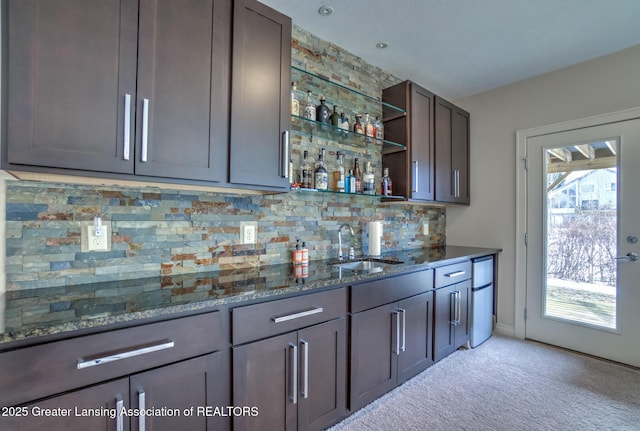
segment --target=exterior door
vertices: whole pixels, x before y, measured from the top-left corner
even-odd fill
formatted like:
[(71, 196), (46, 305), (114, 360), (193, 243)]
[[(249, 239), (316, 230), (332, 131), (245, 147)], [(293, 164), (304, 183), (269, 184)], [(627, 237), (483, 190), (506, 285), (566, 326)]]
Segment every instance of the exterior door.
[(636, 119), (536, 136), (529, 136), (526, 141), (526, 155), (528, 162), (526, 189), (527, 220), (525, 337), (635, 366), (640, 366), (640, 285), (640, 262), (637, 257), (640, 251), (640, 177), (637, 173), (640, 163), (640, 120)]

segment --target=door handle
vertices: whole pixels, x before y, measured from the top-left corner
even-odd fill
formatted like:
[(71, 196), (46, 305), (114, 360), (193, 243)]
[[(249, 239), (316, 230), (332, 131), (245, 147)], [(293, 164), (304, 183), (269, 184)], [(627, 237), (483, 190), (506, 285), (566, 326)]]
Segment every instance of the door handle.
[(395, 310), (391, 313), (394, 314), (396, 318), (396, 347), (394, 352), (398, 357), (400, 354), (400, 348), (401, 350), (400, 341), (401, 336), (400, 329), (400, 314), (401, 314), (400, 310)]
[(406, 348), (406, 310), (404, 309), (399, 309), (400, 312), (402, 316), (402, 340), (401, 344), (400, 349), (401, 352), (405, 352)]
[(124, 124), (123, 158), (125, 160), (130, 160), (130, 146), (131, 116), (131, 94), (125, 94), (124, 105)]
[(141, 162), (147, 162), (148, 144), (149, 119), (149, 99), (145, 98), (143, 100), (142, 129), (142, 147)]
[(303, 398), (307, 399), (309, 394), (309, 342), (301, 339), (302, 353), (303, 356), (302, 361), (303, 370), (302, 374), (303, 378), (302, 385), (303, 385), (302, 389), (301, 394)]
[(415, 186), (412, 192), (417, 193), (418, 193), (419, 189), (419, 163), (417, 160), (412, 162), (415, 164), (414, 171), (414, 180)]
[(119, 399), (117, 399), (116, 404), (116, 431), (124, 431), (124, 419), (122, 414), (123, 410), (124, 404), (123, 400)]
[[(145, 393), (142, 389), (138, 394), (138, 400), (139, 408), (140, 412), (144, 412), (146, 409), (146, 395)], [(146, 431), (146, 419), (144, 414), (140, 414), (139, 419), (139, 431)]]
[(289, 178), (294, 173), (289, 172), (289, 157), (290, 147), (289, 149), (290, 141), (289, 132), (288, 130), (282, 133), (282, 161), (281, 159), (282, 165), (281, 172), (283, 178)]
[(297, 404), (298, 398), (298, 355), (297, 346), (291, 343), (289, 346), (291, 355), (290, 359), (291, 363), (291, 393), (290, 398), (293, 404)]
[(619, 260), (626, 260), (630, 262), (635, 262), (639, 260), (640, 258), (640, 257), (637, 253), (631, 252), (630, 252), (623, 256), (619, 256), (614, 259)]

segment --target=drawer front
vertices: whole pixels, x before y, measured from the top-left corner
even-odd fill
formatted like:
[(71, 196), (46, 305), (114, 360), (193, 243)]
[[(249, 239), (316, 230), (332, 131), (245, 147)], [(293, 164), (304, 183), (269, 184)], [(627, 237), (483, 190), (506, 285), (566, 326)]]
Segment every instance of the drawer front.
[(0, 405), (15, 405), (114, 378), (221, 349), (225, 346), (224, 313), (216, 312), (193, 316), (63, 340), (7, 352), (0, 354), (0, 381), (3, 387), (12, 389), (0, 391)]
[(472, 270), (471, 260), (458, 263), (437, 268), (435, 268), (435, 289), (439, 288), (466, 280), (471, 278)]
[(417, 272), (383, 279), (364, 283), (357, 285), (351, 286), (351, 312), (354, 313), (373, 308), (385, 304), (413, 296), (433, 289), (433, 270), (430, 269)]
[(232, 336), (233, 344), (236, 345), (296, 330), (346, 315), (347, 310), (346, 301), (346, 289), (340, 288), (334, 290), (278, 300), (236, 308), (232, 310)]

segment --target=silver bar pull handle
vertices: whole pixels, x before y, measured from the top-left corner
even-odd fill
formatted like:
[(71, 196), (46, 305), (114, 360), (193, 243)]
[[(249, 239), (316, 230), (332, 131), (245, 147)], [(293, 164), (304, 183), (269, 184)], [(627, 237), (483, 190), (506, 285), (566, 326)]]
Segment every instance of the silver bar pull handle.
[(142, 413), (139, 416), (139, 431), (146, 431), (146, 418), (144, 414), (144, 412), (146, 409), (146, 395), (144, 391), (139, 391), (138, 396), (139, 411)]
[(272, 321), (275, 323), (280, 323), (300, 318), (306, 317), (323, 312), (323, 307), (317, 307), (312, 309), (284, 316), (272, 317)]
[(290, 360), (291, 364), (291, 393), (290, 398), (293, 404), (297, 404), (298, 398), (298, 357), (297, 346), (294, 344), (289, 344), (291, 356)]
[(636, 253), (630, 252), (623, 256), (619, 256), (614, 258), (617, 260), (626, 260), (630, 262), (635, 262), (639, 260), (640, 258), (640, 256)]
[(399, 309), (400, 312), (402, 316), (402, 338), (400, 350), (401, 352), (405, 352), (406, 348), (406, 310), (404, 309)]
[(148, 152), (148, 142), (149, 120), (149, 99), (145, 98), (143, 100), (142, 127), (142, 141), (141, 162), (147, 162)]
[(396, 347), (394, 352), (398, 357), (400, 354), (400, 348), (401, 350), (400, 341), (401, 336), (400, 329), (400, 312), (399, 310), (395, 310), (392, 314), (394, 314), (396, 318)]
[(124, 119), (123, 154), (123, 160), (130, 160), (130, 143), (131, 121), (131, 94), (125, 94), (124, 103)]
[(103, 364), (141, 355), (175, 347), (175, 342), (171, 340), (165, 340), (157, 344), (150, 344), (137, 349), (114, 353), (107, 356), (104, 356), (92, 358), (78, 358), (77, 369), (82, 369)]
[(290, 143), (289, 132), (288, 130), (282, 133), (282, 166), (281, 170), (283, 178), (290, 178), (288, 177), (294, 173), (289, 173), (289, 145)]
[(300, 343), (302, 347), (302, 364), (303, 368), (302, 375), (303, 376), (301, 396), (305, 399), (307, 399), (309, 395), (309, 342), (306, 341), (302, 339)]
[(450, 316), (451, 320), (448, 322), (452, 325), (456, 326), (456, 314), (457, 310), (456, 303), (456, 291), (452, 291), (451, 293), (450, 291)]
[(445, 274), (444, 276), (448, 278), (453, 278), (461, 276), (467, 273), (465, 272), (467, 271), (462, 270), (454, 272)]
[(124, 424), (122, 412), (124, 405), (123, 400), (119, 399), (116, 402), (116, 431), (124, 431)]
[(461, 291), (455, 291), (451, 293), (453, 293), (454, 297), (453, 296), (454, 302), (454, 319), (453, 323), (455, 327), (456, 326), (460, 325), (461, 321)]
[(414, 183), (415, 185), (412, 191), (412, 192), (417, 193), (419, 192), (419, 162), (416, 160), (412, 162), (414, 165)]

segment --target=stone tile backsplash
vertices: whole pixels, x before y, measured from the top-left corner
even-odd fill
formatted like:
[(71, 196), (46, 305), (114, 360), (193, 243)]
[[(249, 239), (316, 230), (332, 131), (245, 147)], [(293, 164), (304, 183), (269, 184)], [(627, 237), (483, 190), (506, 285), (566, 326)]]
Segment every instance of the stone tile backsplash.
[[(382, 252), (442, 246), (445, 241), (445, 211), (443, 207), (380, 202), (378, 198), (367, 196), (295, 191), (276, 195), (241, 195), (213, 192), (174, 190), (170, 187), (74, 185), (31, 181), (6, 181), (6, 255), (5, 268), (7, 289), (37, 288), (155, 276), (290, 263), (292, 249), (298, 239), (307, 243), (312, 260), (337, 257), (337, 229), (343, 223), (350, 223), (356, 231), (354, 245), (358, 254), (362, 249), (362, 230), (368, 221), (382, 220), (384, 229)], [(295, 26), (292, 44), (293, 64), (322, 74), (365, 93), (379, 97), (381, 89), (400, 80), (333, 45), (321, 40)], [(107, 252), (81, 252), (80, 223), (99, 215), (112, 227), (112, 249)], [(351, 169), (352, 157), (360, 157), (362, 166), (370, 160), (376, 169), (376, 185), (381, 171), (379, 147), (348, 148), (346, 168)], [(335, 143), (292, 141), (292, 151), (296, 162), (306, 148), (315, 159), (319, 147), (326, 145), (329, 156), (335, 158)], [(258, 222), (257, 245), (240, 245), (240, 224), (243, 220)], [(430, 235), (423, 235), (423, 222), (430, 222)]]

